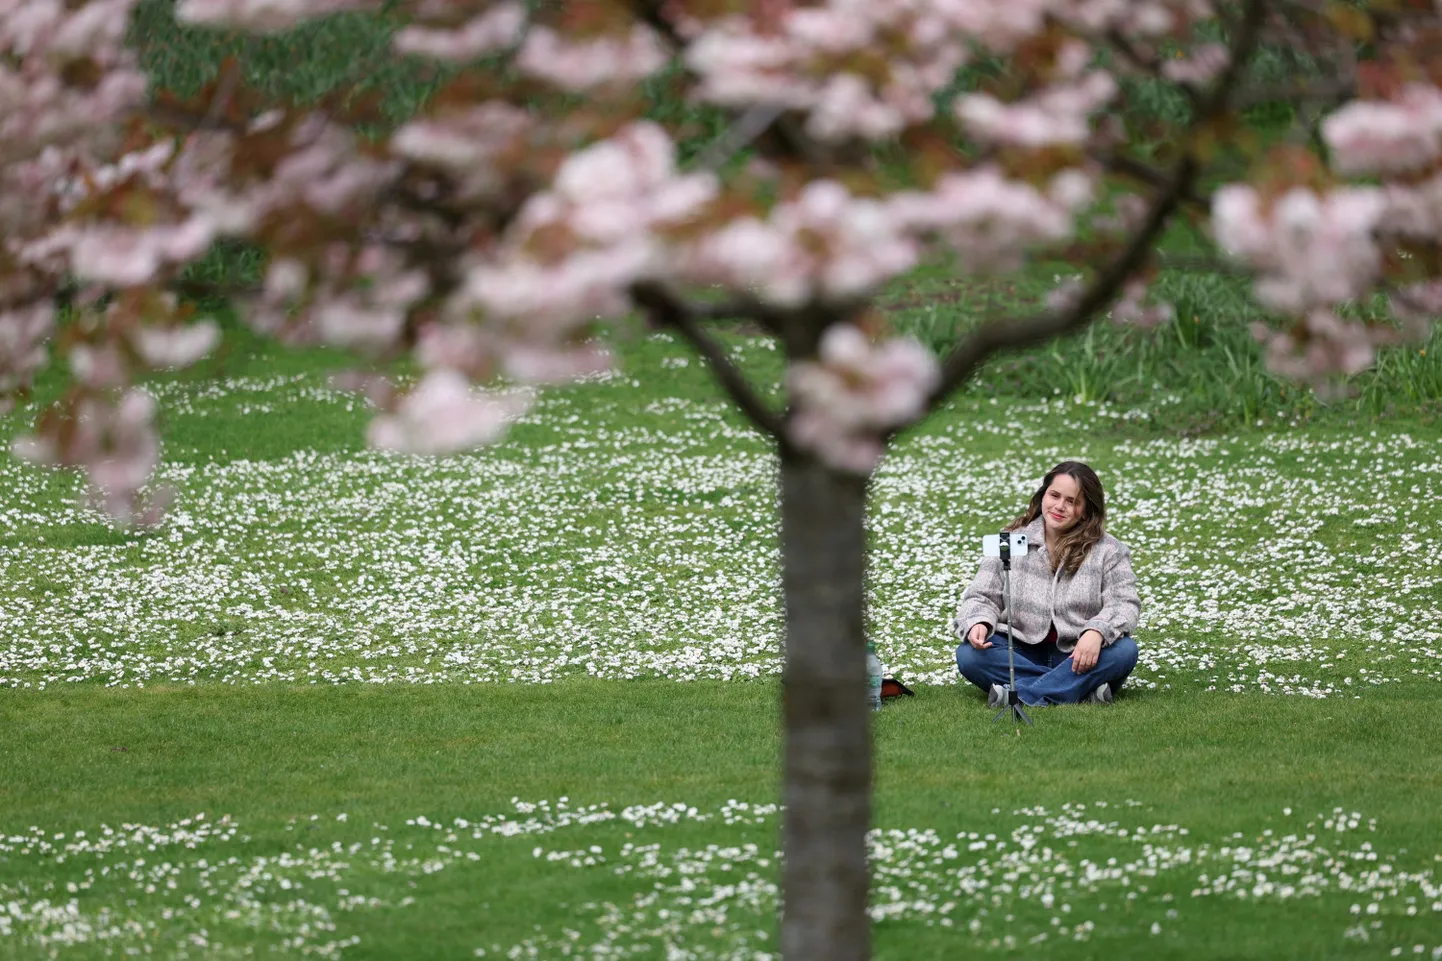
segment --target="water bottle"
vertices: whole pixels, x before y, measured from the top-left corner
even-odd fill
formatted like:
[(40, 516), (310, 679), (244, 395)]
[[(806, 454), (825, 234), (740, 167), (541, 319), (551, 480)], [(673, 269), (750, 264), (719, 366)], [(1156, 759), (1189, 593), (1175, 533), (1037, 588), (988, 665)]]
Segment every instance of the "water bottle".
[(882, 702), (881, 691), (883, 679), (883, 667), (876, 653), (874, 642), (868, 642), (866, 646), (867, 654), (867, 673), (869, 700), (871, 711), (880, 710)]

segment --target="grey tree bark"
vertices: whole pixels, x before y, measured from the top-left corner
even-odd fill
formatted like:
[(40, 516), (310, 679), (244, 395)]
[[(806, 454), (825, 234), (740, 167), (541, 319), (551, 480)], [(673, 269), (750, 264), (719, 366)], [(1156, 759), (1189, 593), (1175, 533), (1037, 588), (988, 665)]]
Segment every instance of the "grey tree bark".
[(783, 689), (785, 733), (781, 949), (786, 960), (862, 961), (869, 957), (868, 874), (865, 839), (870, 826), (871, 750), (870, 713), (866, 708), (864, 605), (866, 478), (837, 472), (809, 457), (783, 449), (780, 468), (782, 569), (786, 635)]

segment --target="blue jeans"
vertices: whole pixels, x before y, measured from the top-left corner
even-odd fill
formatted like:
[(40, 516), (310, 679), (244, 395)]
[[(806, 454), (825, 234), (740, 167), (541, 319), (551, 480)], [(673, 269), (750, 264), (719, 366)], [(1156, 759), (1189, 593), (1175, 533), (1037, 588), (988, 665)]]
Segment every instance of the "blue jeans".
[[(1116, 692), (1138, 661), (1138, 648), (1131, 636), (1122, 636), (1113, 643), (1102, 647), (1096, 664), (1086, 672), (1074, 673), (1071, 655), (1060, 651), (1055, 643), (1029, 644), (1018, 641), (1015, 645), (1016, 686), (1021, 702), (1027, 706), (1078, 703), (1106, 682)], [(980, 651), (965, 641), (956, 650), (957, 665), (962, 677), (989, 692), (993, 684), (1009, 684), (1007, 635), (995, 632), (989, 639), (993, 646)]]

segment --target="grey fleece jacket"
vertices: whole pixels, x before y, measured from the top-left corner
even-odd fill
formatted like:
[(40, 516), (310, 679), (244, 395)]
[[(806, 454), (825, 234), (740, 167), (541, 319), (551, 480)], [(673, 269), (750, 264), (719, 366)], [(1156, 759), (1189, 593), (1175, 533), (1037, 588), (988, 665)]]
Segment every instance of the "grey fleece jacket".
[[(1059, 650), (1072, 651), (1083, 631), (1096, 629), (1107, 646), (1136, 629), (1141, 607), (1128, 547), (1107, 533), (1094, 545), (1074, 576), (1052, 571), (1046, 549), (1043, 521), (1039, 517), (1021, 529), (1027, 536), (1031, 550), (1025, 557), (1012, 559), (1011, 596), (1014, 611), (1008, 612), (1007, 623), (1014, 639), (1024, 643), (1043, 643), (1053, 623), (1057, 629)], [(961, 640), (976, 623), (984, 623), (995, 631), (1004, 607), (1001, 559), (985, 557), (971, 586), (964, 592), (952, 622), (953, 633)]]

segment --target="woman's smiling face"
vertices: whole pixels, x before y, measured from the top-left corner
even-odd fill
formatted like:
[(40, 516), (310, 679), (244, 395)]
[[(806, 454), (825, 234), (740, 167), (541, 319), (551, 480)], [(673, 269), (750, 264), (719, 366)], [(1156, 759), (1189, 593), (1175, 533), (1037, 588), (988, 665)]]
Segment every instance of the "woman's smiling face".
[(1068, 474), (1059, 473), (1045, 491), (1042, 502), (1042, 514), (1045, 530), (1048, 535), (1060, 535), (1073, 526), (1081, 519), (1083, 512), (1079, 483)]

